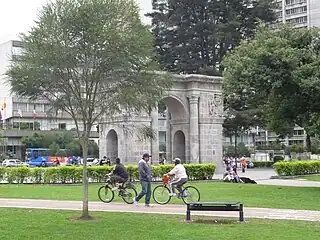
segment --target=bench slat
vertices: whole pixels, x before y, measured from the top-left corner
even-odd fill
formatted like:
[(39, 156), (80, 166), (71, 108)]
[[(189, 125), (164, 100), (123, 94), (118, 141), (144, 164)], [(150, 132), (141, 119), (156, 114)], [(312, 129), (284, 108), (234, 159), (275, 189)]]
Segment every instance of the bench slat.
[(234, 201), (232, 202), (193, 202), (189, 204), (191, 205), (235, 205), (240, 204), (240, 202)]

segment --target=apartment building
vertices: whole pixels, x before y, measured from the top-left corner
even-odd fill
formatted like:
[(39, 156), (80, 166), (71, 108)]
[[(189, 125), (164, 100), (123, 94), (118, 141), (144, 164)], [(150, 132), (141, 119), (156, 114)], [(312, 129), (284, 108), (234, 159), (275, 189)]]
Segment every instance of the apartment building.
[[(306, 145), (306, 139), (307, 135), (304, 129), (298, 126), (297, 125), (294, 129), (292, 136), (289, 136), (285, 138), (279, 138), (279, 136), (274, 132), (265, 130), (260, 128), (256, 129), (252, 129), (247, 133), (238, 134), (237, 141), (239, 143), (244, 143), (246, 147), (248, 147), (252, 148), (261, 145), (270, 145), (273, 143), (279, 142), (287, 146), (290, 146), (298, 144)], [(230, 137), (225, 137), (224, 140), (224, 146), (230, 146), (232, 141), (233, 145), (235, 141), (235, 136)]]
[(277, 12), (278, 21), (284, 23), (288, 23), (292, 24), (297, 27), (307, 27), (320, 26), (320, 0), (277, 0), (278, 7)]

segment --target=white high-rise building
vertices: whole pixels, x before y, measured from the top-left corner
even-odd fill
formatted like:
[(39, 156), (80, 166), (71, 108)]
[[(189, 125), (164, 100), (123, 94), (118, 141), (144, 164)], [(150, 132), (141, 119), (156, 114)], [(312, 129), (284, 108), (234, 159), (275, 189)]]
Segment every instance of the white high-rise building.
[(297, 27), (307, 27), (320, 26), (320, 0), (277, 0), (278, 8), (277, 15), (279, 22), (285, 23), (289, 23), (294, 25)]

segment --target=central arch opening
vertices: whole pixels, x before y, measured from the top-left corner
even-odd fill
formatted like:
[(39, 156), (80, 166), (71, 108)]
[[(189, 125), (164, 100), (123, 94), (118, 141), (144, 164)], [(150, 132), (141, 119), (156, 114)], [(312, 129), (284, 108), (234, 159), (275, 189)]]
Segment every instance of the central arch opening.
[(178, 151), (178, 154), (183, 161), (186, 161), (186, 156), (185, 149), (186, 151), (185, 140), (185, 134), (181, 131), (182, 135), (178, 133), (178, 137), (179, 141), (174, 141), (174, 133), (178, 130), (184, 130), (184, 126), (181, 126), (187, 122), (187, 110), (183, 102), (179, 97), (172, 95), (168, 95), (159, 102), (158, 107), (159, 119), (158, 117), (159, 137), (159, 162), (165, 159), (170, 163), (174, 157), (179, 157), (176, 155)]
[(109, 160), (115, 161), (115, 160), (118, 156), (118, 138), (117, 134), (115, 130), (110, 130), (107, 135), (107, 157), (111, 159)]
[(173, 156), (171, 157), (175, 158), (177, 157), (181, 159), (182, 161), (182, 163), (184, 163), (186, 162), (186, 158), (185, 154), (186, 150), (185, 145), (185, 135), (182, 131), (178, 130), (180, 131), (175, 132), (173, 140), (173, 147), (174, 145), (173, 152)]

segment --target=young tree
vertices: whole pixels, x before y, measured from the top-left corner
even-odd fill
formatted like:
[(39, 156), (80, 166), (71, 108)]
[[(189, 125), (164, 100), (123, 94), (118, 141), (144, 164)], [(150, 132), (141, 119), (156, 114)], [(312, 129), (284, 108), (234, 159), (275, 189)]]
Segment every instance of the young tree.
[(83, 153), (83, 184), (84, 188), (83, 197), (83, 206), (81, 219), (89, 219), (88, 204), (88, 189), (87, 164), (89, 133), (96, 123), (100, 122), (105, 115), (113, 116), (123, 110), (140, 112), (157, 106), (157, 100), (161, 98), (170, 85), (170, 79), (162, 74), (154, 74), (157, 66), (153, 60), (152, 36), (147, 27), (141, 23), (138, 7), (134, 0), (57, 0), (46, 5), (40, 12), (38, 21), (28, 34), (22, 36), (24, 51), (19, 57), (12, 59), (12, 64), (8, 72), (9, 79), (13, 92), (22, 96), (45, 99), (55, 107), (69, 114), (75, 122), (77, 134), (81, 142)]

